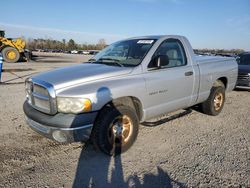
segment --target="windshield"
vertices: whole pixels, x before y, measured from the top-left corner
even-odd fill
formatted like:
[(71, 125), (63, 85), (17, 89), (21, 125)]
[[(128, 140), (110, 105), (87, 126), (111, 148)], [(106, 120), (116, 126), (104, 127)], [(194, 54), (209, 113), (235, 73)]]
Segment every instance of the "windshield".
[(130, 40), (122, 41), (114, 43), (104, 49), (91, 59), (90, 60), (91, 62), (96, 63), (100, 63), (113, 65), (122, 66), (136, 66), (141, 63), (142, 60), (154, 43), (156, 41), (153, 39), (132, 39)]
[(247, 55), (243, 55), (239, 58), (238, 63), (238, 64), (243, 65), (250, 65), (250, 54), (245, 54)]

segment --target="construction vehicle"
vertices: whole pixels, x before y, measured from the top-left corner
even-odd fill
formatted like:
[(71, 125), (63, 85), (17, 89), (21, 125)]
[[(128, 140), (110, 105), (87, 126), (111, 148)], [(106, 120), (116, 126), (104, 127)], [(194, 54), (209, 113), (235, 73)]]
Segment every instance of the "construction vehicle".
[(11, 63), (15, 63), (19, 61), (19, 59), (26, 59), (25, 56), (24, 51), (25, 53), (25, 46), (26, 44), (24, 40), (20, 38), (14, 39), (16, 40), (9, 38), (5, 38), (5, 32), (2, 30), (0, 30), (0, 53), (2, 53), (3, 58), (5, 62)]

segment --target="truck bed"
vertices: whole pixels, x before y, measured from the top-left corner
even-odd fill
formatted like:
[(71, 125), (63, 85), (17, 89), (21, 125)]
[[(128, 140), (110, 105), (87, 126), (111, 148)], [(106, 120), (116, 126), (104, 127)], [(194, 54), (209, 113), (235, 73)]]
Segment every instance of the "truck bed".
[(197, 63), (198, 64), (205, 63), (218, 62), (227, 61), (234, 60), (234, 58), (233, 57), (229, 57), (215, 56), (214, 56), (199, 55), (195, 56), (195, 59)]
[(207, 99), (210, 93), (210, 89), (211, 89), (214, 82), (219, 78), (225, 78), (226, 88), (227, 91), (231, 91), (234, 88), (235, 84), (236, 77), (235, 76), (237, 73), (238, 69), (236, 65), (235, 59), (230, 57), (214, 56), (195, 56), (196, 65), (199, 67), (199, 73), (200, 71), (199, 78), (200, 82), (199, 83), (198, 99), (197, 103), (203, 102), (203, 101)]

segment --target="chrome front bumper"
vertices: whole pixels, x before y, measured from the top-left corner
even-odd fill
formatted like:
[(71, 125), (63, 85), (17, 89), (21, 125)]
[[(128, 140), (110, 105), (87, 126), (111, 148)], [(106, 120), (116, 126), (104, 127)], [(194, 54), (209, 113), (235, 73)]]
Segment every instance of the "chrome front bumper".
[(241, 89), (243, 89), (250, 90), (250, 86), (244, 86), (236, 85), (236, 88)]
[(27, 123), (30, 127), (32, 129), (38, 133), (46, 137), (54, 140), (60, 142), (66, 143), (82, 141), (85, 142), (89, 139), (92, 130), (93, 124), (85, 125), (80, 127), (70, 128), (64, 128), (52, 127), (44, 125), (41, 124), (27, 117), (26, 116), (26, 121)]
[(98, 112), (94, 112), (79, 114), (68, 114), (58, 113), (54, 115), (49, 115), (39, 111), (35, 109), (26, 101), (23, 106), (24, 113), (25, 113), (27, 124), (35, 131), (44, 136), (59, 142), (76, 142), (81, 141), (86, 142), (89, 138), (91, 134), (92, 128), (96, 119)]
[(236, 88), (243, 89), (250, 89), (250, 80), (248, 79), (246, 80), (237, 80)]

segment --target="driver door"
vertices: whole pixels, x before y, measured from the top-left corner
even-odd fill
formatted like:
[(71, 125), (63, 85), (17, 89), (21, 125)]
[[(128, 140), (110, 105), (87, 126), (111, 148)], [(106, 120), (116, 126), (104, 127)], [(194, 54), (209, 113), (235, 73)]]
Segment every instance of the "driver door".
[[(187, 60), (184, 48), (182, 44), (179, 40), (175, 39), (166, 39), (158, 48), (153, 56), (151, 61), (148, 66), (148, 70), (144, 77), (146, 83), (147, 93), (147, 102), (146, 115), (147, 119), (155, 117), (160, 115), (166, 113), (182, 108), (188, 107), (191, 101), (194, 79), (193, 68), (191, 64), (187, 62)], [(167, 55), (169, 60), (167, 65), (162, 67), (158, 68), (153, 67), (152, 61), (160, 55)]]

